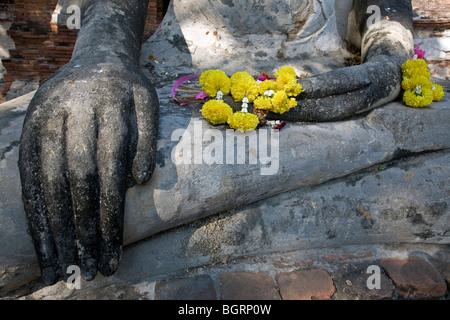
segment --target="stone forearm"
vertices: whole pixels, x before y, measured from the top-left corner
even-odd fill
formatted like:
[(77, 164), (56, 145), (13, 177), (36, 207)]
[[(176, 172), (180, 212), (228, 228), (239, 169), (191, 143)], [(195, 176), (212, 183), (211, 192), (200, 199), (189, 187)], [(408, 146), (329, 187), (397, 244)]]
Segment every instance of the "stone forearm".
[(299, 106), (282, 115), (270, 114), (269, 118), (293, 121), (334, 121), (344, 119), (378, 107), (395, 99), (400, 94), (402, 77), (400, 67), (412, 54), (413, 44), (412, 25), (412, 10), (410, 1), (406, 0), (398, 1), (365, 0), (367, 1), (354, 1), (355, 28), (358, 29), (361, 48), (362, 61), (361, 65), (333, 70), (301, 81), (304, 91), (298, 98)]
[(148, 0), (112, 0), (108, 1), (88, 0), (83, 2), (81, 9), (82, 18), (81, 22), (81, 26), (73, 54), (73, 59), (79, 59), (85, 55), (102, 59), (106, 56), (116, 55), (122, 60), (131, 60), (137, 63), (139, 58), (141, 42), (147, 11)]
[[(361, 48), (363, 61), (371, 61), (382, 55), (392, 57), (392, 59), (399, 59), (399, 63), (403, 63), (404, 60), (409, 57), (412, 52), (413, 44), (413, 33), (412, 8), (411, 1), (405, 0), (398, 1), (390, 0), (386, 1), (374, 0), (366, 0), (364, 1), (354, 1), (354, 6), (356, 22), (358, 28), (361, 36)], [(372, 12), (371, 8), (375, 8)]]
[(345, 68), (318, 75), (302, 82), (304, 89), (303, 98), (312, 99), (334, 96), (362, 89), (370, 85), (373, 74), (372, 70), (377, 68), (380, 72), (380, 77), (387, 72), (386, 62), (388, 59), (391, 69), (399, 69), (399, 66), (412, 55), (413, 41), (412, 31), (413, 27), (411, 2), (407, 0), (395, 1), (366, 0), (364, 1), (354, 1), (355, 27), (359, 34), (363, 62), (372, 62), (372, 68), (367, 68), (365, 64), (351, 68)]

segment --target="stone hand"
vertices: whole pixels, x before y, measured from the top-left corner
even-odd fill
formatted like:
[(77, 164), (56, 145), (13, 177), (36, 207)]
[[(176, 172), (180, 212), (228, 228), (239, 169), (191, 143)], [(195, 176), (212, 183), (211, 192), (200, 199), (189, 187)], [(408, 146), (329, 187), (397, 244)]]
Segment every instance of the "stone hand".
[[(334, 121), (341, 120), (372, 109), (391, 101), (398, 97), (401, 89), (401, 66), (411, 55), (413, 46), (412, 27), (412, 13), (411, 2), (406, 0), (398, 1), (388, 1), (373, 0), (369, 1), (354, 1), (354, 27), (357, 37), (353, 37), (354, 42), (360, 42), (363, 64), (355, 66), (342, 68), (301, 80), (304, 91), (298, 98), (298, 106), (283, 115), (270, 114), (269, 118), (292, 121)], [(376, 8), (372, 12), (370, 8)], [(379, 7), (379, 16), (377, 11)]]
[(158, 117), (158, 99), (147, 79), (136, 69), (127, 68), (126, 75), (109, 68), (107, 63), (94, 69), (71, 65), (67, 65), (41, 87), (31, 102), (24, 124), (20, 150), (20, 170), (23, 188), (23, 197), (32, 236), (34, 240), (44, 280), (48, 283), (55, 283), (60, 273), (64, 274), (69, 265), (79, 265), (85, 279), (93, 279), (98, 268), (103, 275), (110, 275), (118, 266), (122, 241), (124, 205), (127, 177), (139, 183), (145, 183), (152, 174), (156, 146)]
[[(87, 15), (79, 35), (72, 60), (44, 83), (37, 92), (31, 102), (24, 122), (20, 148), (19, 163), (24, 205), (43, 279), (46, 284), (52, 284), (67, 275), (67, 266), (78, 265), (85, 280), (92, 280), (98, 271), (107, 276), (115, 272), (119, 263), (122, 245), (125, 195), (127, 187), (134, 183), (144, 183), (151, 177), (155, 161), (159, 107), (157, 95), (150, 82), (139, 69), (136, 62), (139, 51), (138, 41), (117, 43), (101, 43), (110, 31), (116, 36), (127, 24), (127, 16), (116, 10), (118, 19), (107, 19), (111, 24), (108, 30), (98, 22), (92, 23), (99, 14), (111, 14), (111, 9), (119, 8), (126, 12), (128, 5), (126, 1), (111, 1), (108, 8), (97, 1), (90, 1), (91, 7), (86, 7)], [(139, 39), (139, 32), (131, 32), (127, 40)], [(103, 38), (97, 36), (102, 32), (107, 32)], [(111, 46), (110, 50), (101, 50), (107, 45)], [(145, 15), (145, 8), (141, 8), (141, 14)], [(129, 23), (137, 23), (131, 19)], [(128, 50), (129, 54), (123, 55)]]
[(127, 72), (122, 74), (108, 68), (108, 64), (95, 69), (76, 67), (71, 64), (65, 67), (39, 89), (31, 103), (24, 124), (20, 150), (20, 170), (23, 188), (23, 197), (32, 236), (34, 240), (44, 280), (48, 283), (55, 283), (60, 273), (64, 274), (69, 265), (79, 265), (85, 279), (93, 279), (98, 268), (103, 275), (111, 275), (118, 265), (122, 243), (124, 204), (127, 178), (138, 183), (144, 183), (150, 178), (155, 160), (158, 118), (158, 99), (147, 79), (136, 69), (127, 68)]

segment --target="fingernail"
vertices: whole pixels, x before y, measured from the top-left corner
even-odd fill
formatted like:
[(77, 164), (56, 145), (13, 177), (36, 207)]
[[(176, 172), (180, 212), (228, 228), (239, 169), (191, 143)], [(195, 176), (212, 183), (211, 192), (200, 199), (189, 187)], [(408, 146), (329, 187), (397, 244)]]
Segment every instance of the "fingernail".
[(121, 256), (121, 250), (120, 248), (120, 252), (111, 252), (103, 254), (103, 255), (99, 263), (99, 270), (103, 276), (110, 276), (115, 273), (119, 265)]
[(83, 259), (81, 263), (81, 274), (83, 278), (87, 281), (90, 281), (94, 279), (97, 273), (97, 259), (93, 258), (89, 258), (87, 259)]

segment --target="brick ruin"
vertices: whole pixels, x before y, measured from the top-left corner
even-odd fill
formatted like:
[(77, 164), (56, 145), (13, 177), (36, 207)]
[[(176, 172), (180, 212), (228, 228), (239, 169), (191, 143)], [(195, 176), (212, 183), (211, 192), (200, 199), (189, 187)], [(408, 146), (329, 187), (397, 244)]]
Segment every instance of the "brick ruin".
[(412, 0), (414, 15), (414, 36), (417, 43), (422, 43), (422, 49), (426, 50), (427, 60), (433, 76), (448, 80), (450, 79), (450, 0)]
[[(77, 29), (70, 29), (65, 25), (52, 20), (52, 16), (58, 4), (58, 0), (2, 0), (0, 7), (0, 26), (8, 26), (7, 35), (12, 39), (13, 47), (9, 48), (9, 56), (3, 55), (2, 64), (4, 69), (3, 80), (0, 84), (1, 94), (1, 102), (7, 101), (7, 93), (16, 89), (13, 84), (16, 80), (20, 83), (16, 85), (18, 91), (31, 91), (35, 89), (56, 71), (70, 60), (78, 31)], [(155, 32), (167, 9), (168, 0), (149, 0), (147, 19), (144, 34), (144, 41)], [(21, 87), (28, 82), (28, 90)], [(8, 95), (13, 98), (14, 94)]]
[[(35, 89), (57, 70), (70, 60), (77, 33), (77, 29), (70, 29), (60, 23), (52, 20), (52, 16), (58, 4), (58, 0), (3, 0), (0, 4), (0, 60), (0, 82), (1, 102), (11, 99), (18, 95), (26, 93)], [(429, 39), (447, 36), (450, 26), (450, 0), (440, 1), (432, 1), (412, 0), (415, 16), (416, 37)], [(149, 0), (147, 19), (144, 35), (144, 41), (155, 32), (167, 9), (169, 0)], [(449, 60), (447, 56), (432, 62), (438, 67), (435, 72), (448, 79), (449, 69)]]

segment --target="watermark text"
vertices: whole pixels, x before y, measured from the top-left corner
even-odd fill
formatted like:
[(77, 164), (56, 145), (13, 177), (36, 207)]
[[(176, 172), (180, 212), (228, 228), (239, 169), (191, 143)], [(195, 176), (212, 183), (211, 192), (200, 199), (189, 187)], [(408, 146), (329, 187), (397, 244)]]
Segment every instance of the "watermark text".
[(193, 125), (193, 132), (185, 129), (178, 129), (173, 132), (171, 137), (171, 141), (180, 141), (173, 149), (171, 156), (173, 163), (177, 165), (190, 165), (194, 164), (203, 165), (260, 165), (260, 174), (265, 176), (278, 174), (279, 168), (279, 130), (274, 130), (266, 128), (262, 128), (244, 133), (231, 129), (224, 130), (214, 129), (203, 130), (203, 121), (195, 121)]
[(377, 26), (380, 23), (381, 19), (381, 10), (379, 6), (375, 5), (372, 5), (368, 7), (366, 13), (371, 15), (367, 20), (367, 27), (370, 28), (373, 26)]
[(81, 272), (79, 267), (75, 265), (71, 265), (67, 268), (66, 273), (71, 275), (66, 279), (66, 285), (68, 289), (81, 289)]
[(380, 290), (381, 288), (381, 270), (379, 266), (375, 265), (370, 265), (367, 269), (366, 273), (371, 274), (368, 278), (366, 282), (367, 288), (370, 290)]

